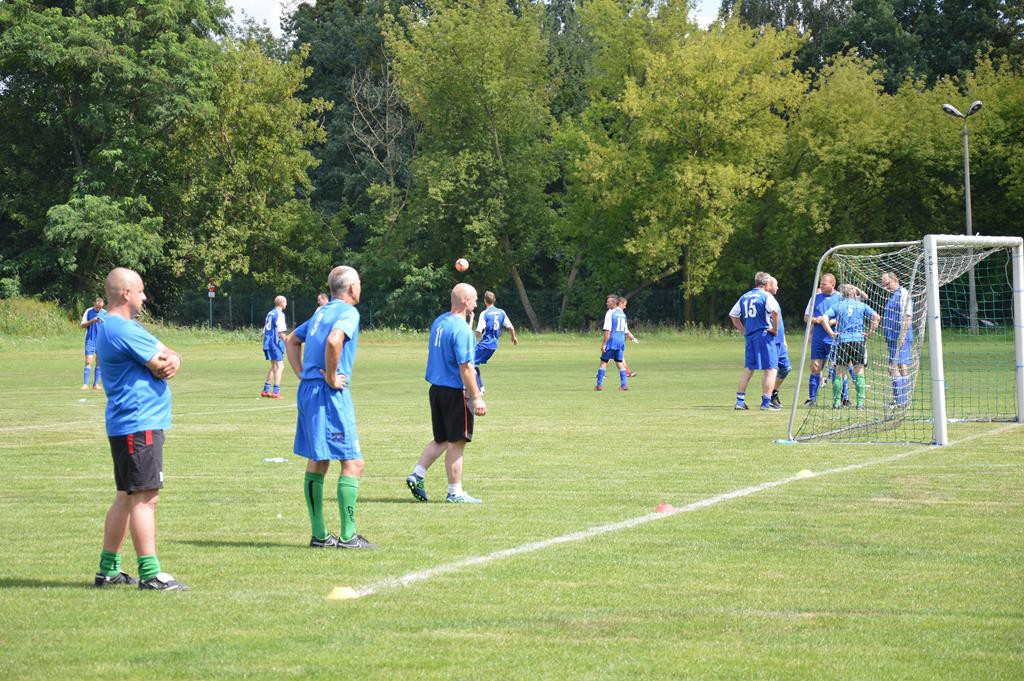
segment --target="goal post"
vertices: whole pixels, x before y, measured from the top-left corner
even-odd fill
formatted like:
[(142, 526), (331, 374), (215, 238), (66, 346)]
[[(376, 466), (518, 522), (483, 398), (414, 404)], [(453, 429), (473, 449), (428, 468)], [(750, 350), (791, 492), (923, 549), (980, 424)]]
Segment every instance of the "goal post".
[[(815, 329), (814, 314), (808, 316), (788, 428), (790, 442), (819, 439), (877, 443), (910, 442), (947, 444), (949, 421), (1024, 421), (1024, 239), (1017, 237), (929, 235), (919, 241), (843, 244), (829, 249), (819, 259), (809, 299), (813, 302), (827, 264), (845, 293), (861, 305), (839, 306), (843, 293), (821, 304), (863, 315), (863, 333), (857, 333), (858, 324), (848, 325), (853, 331), (840, 340), (855, 342), (863, 356), (843, 367), (837, 361), (850, 361), (837, 342), (828, 346), (823, 328), (818, 330), (817, 357), (824, 368), (805, 383)], [(802, 403), (803, 390), (816, 390), (830, 380), (834, 396), (824, 393), (808, 407)]]

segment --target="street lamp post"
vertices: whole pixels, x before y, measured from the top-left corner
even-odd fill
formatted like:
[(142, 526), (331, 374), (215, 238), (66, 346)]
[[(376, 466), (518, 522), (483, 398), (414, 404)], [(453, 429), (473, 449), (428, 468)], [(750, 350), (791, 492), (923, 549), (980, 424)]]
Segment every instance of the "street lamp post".
[[(966, 233), (969, 237), (973, 235), (971, 199), (967, 117), (976, 114), (982, 107), (981, 100), (975, 100), (971, 105), (966, 114), (962, 113), (950, 104), (943, 104), (942, 110), (951, 116), (963, 119), (963, 143)], [(973, 263), (968, 271), (969, 281), (969, 314), (971, 333), (976, 334), (978, 330), (978, 313), (974, 267)]]

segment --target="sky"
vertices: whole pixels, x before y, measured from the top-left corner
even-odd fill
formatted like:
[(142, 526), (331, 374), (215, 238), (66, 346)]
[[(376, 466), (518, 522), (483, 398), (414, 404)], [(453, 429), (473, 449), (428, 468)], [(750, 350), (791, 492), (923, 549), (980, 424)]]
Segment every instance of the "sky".
[[(240, 19), (240, 12), (243, 11), (261, 23), (266, 23), (275, 35), (280, 36), (281, 0), (228, 0), (227, 4), (235, 11), (236, 19)], [(699, 24), (706, 27), (716, 16), (720, 0), (697, 0), (696, 18)]]

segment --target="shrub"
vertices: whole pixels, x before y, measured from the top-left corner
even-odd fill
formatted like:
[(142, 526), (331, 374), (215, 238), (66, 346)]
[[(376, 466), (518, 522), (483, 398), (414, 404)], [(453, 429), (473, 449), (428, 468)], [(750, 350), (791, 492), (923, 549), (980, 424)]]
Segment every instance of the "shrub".
[(75, 333), (78, 325), (68, 319), (67, 315), (56, 303), (39, 301), (31, 298), (0, 298), (0, 336), (37, 337), (61, 336)]

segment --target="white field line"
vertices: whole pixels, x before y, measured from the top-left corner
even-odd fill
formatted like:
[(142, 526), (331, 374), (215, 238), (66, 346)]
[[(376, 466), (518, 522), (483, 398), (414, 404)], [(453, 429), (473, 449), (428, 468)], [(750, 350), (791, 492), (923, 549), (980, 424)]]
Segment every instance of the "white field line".
[[(222, 414), (278, 409), (288, 407), (288, 403), (275, 404), (257, 407), (251, 407), (231, 409), (212, 409), (207, 411), (184, 413), (172, 413), (172, 419), (186, 418), (196, 416), (214, 416)], [(82, 426), (82, 420), (71, 422), (20, 425), (5, 427), (0, 427), (0, 433), (17, 432), (31, 430), (41, 430), (64, 427), (69, 428)], [(104, 428), (102, 418), (96, 422), (98, 429)]]
[[(891, 463), (929, 451), (939, 451), (933, 445), (926, 445), (905, 452), (860, 463), (837, 467), (802, 475), (798, 474), (776, 480), (738, 489), (696, 501), (685, 506), (661, 513), (655, 512), (625, 520), (493, 552), (482, 556), (472, 557), (395, 577), (384, 578), (361, 587), (354, 587), (347, 598), (359, 598), (373, 595), (382, 591), (404, 587), (440, 576), (491, 563), (496, 561), (542, 550), (550, 547), (629, 529), (654, 521), (663, 520), (678, 514), (695, 511), (801, 480), (853, 471), (876, 465)], [(992, 431), (970, 435), (946, 446), (953, 447), (976, 439), (1000, 434), (1017, 427), (1016, 423)]]

